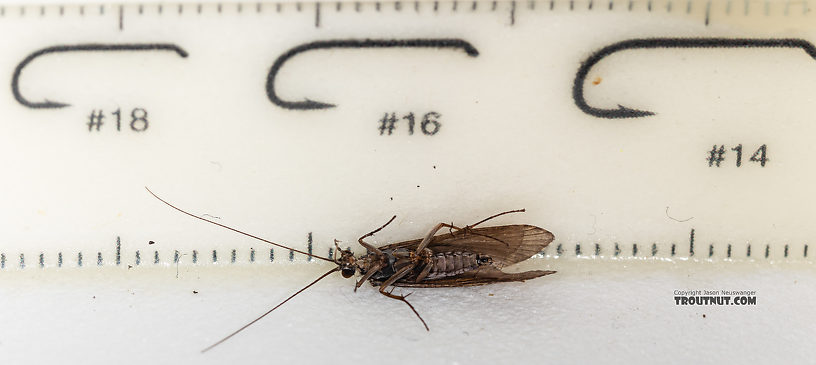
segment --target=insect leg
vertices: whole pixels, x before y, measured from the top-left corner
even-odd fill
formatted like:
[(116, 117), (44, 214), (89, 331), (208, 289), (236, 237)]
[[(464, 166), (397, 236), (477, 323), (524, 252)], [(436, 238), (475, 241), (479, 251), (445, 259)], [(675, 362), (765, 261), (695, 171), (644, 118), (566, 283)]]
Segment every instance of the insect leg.
[(354, 290), (356, 292), (358, 288), (362, 286), (368, 279), (385, 266), (384, 264), (380, 264), (374, 266), (370, 268), (369, 269), (365, 275), (356, 283)]
[(396, 217), (396, 214), (391, 219), (382, 226), (373, 231), (368, 233), (365, 235), (361, 236), (358, 240), (359, 243), (368, 250), (377, 254), (382, 254), (382, 251), (375, 247), (363, 241), (366, 238), (372, 236), (376, 233), (383, 229), (393, 221)]
[(409, 265), (404, 267), (399, 270), (385, 281), (384, 281), (380, 287), (379, 292), (383, 295), (390, 298), (401, 301), (408, 305), (409, 307), (415, 314), (423, 324), (427, 331), (429, 331), (429, 327), (416, 310), (405, 298), (410, 294), (404, 296), (400, 295), (395, 295), (385, 291), (388, 286), (390, 286), (410, 272), (414, 267), (414, 265)]
[(428, 276), (433, 266), (432, 260), (431, 262), (427, 262), (425, 263), (425, 267), (423, 269), (417, 277), (415, 281), (417, 283), (421, 282), (424, 279)]
[(424, 250), (439, 230), (444, 227), (454, 227), (445, 223), (439, 223), (430, 230), (423, 239), (418, 246), (416, 250), (417, 254)]

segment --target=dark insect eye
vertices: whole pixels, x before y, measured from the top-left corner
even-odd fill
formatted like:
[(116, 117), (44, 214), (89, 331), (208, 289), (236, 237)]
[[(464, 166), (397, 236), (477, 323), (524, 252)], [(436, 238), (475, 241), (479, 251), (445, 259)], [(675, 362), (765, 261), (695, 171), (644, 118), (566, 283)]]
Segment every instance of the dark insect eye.
[(487, 264), (491, 262), (491, 261), (489, 257), (479, 257), (478, 260), (479, 263), (482, 264)]
[(355, 273), (355, 269), (352, 267), (344, 267), (343, 269), (342, 267), (341, 273), (344, 278), (348, 278), (352, 277)]

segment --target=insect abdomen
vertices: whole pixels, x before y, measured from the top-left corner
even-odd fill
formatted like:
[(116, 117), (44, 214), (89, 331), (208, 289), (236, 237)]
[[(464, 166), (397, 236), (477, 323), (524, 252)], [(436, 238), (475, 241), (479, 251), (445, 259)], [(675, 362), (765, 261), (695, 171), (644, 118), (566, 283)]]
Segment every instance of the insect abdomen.
[(432, 265), (430, 272), (425, 279), (429, 280), (458, 275), (476, 269), (479, 265), (477, 255), (469, 252), (447, 252), (434, 254), (431, 258), (429, 265)]

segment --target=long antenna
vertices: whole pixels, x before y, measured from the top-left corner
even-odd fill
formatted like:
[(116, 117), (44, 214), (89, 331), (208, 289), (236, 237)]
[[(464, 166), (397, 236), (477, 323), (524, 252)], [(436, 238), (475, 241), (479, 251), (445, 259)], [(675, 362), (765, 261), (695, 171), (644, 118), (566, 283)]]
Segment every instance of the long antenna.
[(219, 345), (232, 337), (250, 326), (258, 321), (288, 301), (313, 285), (328, 275), (341, 269), (338, 267), (329, 271), (324, 274), (280, 303), (273, 308), (268, 311), (245, 325), (222, 339), (215, 343), (202, 350), (201, 353), (206, 352)]
[(268, 240), (216, 222), (193, 214), (179, 208), (166, 201), (158, 196), (145, 186), (146, 190), (157, 199), (170, 207), (187, 215), (204, 221), (227, 229), (252, 238), (268, 243), (272, 245), (291, 250), (315, 258), (334, 263), (334, 260), (291, 248)]

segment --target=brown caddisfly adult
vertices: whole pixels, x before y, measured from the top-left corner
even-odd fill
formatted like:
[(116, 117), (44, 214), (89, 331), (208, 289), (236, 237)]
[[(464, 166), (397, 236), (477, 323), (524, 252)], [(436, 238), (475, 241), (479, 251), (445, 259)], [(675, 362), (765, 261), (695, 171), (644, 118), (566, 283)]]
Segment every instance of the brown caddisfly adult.
[[(553, 234), (541, 228), (529, 225), (510, 225), (476, 228), (480, 224), (502, 215), (524, 211), (524, 209), (508, 211), (496, 214), (471, 225), (460, 227), (445, 223), (440, 223), (433, 227), (424, 238), (401, 242), (379, 247), (375, 247), (364, 241), (384, 228), (394, 220), (396, 215), (379, 228), (360, 237), (358, 241), (368, 252), (356, 258), (350, 249), (342, 249), (335, 243), (337, 250), (332, 258), (322, 257), (285, 246), (187, 212), (167, 202), (146, 188), (151, 195), (172, 208), (190, 216), (264, 242), (318, 259), (334, 263), (336, 266), (265, 313), (202, 351), (205, 352), (222, 343), (253, 324), (325, 277), (339, 270), (345, 279), (354, 276), (358, 271), (363, 276), (356, 282), (355, 291), (368, 280), (374, 286), (379, 286), (379, 292), (386, 297), (401, 301), (408, 305), (428, 331), (428, 326), (416, 310), (406, 299), (407, 295), (392, 295), (393, 287), (406, 287), (429, 288), (475, 286), (503, 282), (523, 281), (554, 273), (555, 271), (535, 270), (517, 273), (504, 273), (502, 268), (525, 260), (542, 251), (554, 238)], [(448, 228), (448, 233), (437, 235), (442, 228)], [(340, 258), (336, 257), (336, 252), (340, 252)]]

